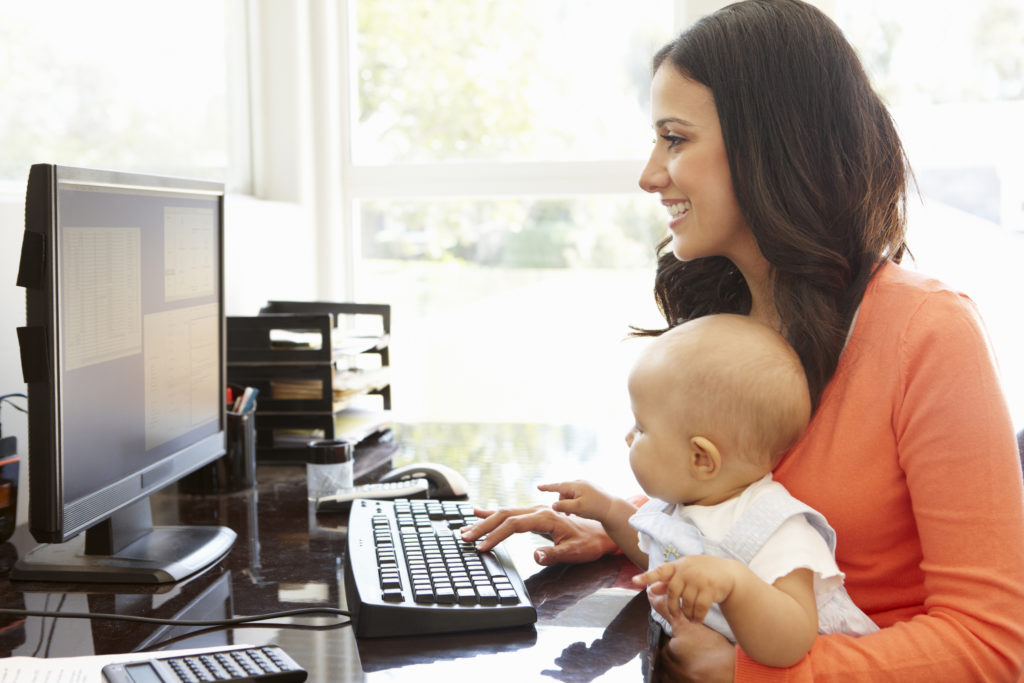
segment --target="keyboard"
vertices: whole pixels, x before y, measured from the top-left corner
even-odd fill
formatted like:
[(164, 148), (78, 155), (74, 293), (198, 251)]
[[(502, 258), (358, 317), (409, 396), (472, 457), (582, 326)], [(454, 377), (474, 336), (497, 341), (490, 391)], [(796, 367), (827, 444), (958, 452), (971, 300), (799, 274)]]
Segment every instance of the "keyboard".
[(395, 500), (357, 500), (352, 503), (348, 523), (345, 579), (347, 604), (352, 617), (357, 637), (367, 638), (408, 635), (418, 635), (522, 626), (537, 622), (536, 610), (511, 559), (501, 546), (485, 553), (478, 552), (474, 545), (461, 540), (457, 530), (476, 520), (471, 504), (460, 501), (441, 501), (425, 499), (399, 499)]

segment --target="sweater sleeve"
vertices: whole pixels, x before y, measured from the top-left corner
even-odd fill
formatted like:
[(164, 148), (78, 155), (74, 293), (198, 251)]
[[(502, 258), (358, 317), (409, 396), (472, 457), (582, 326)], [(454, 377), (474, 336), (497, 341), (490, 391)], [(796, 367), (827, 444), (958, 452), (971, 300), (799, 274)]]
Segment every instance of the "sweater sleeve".
[[(944, 681), (1018, 681), (1024, 655), (1024, 488), (1014, 431), (982, 323), (971, 301), (947, 290), (928, 293), (910, 317), (901, 337), (894, 397), (876, 397), (893, 403), (892, 426), (899, 464), (908, 490), (915, 522), (921, 548), (924, 603), (917, 606), (915, 615), (886, 625), (879, 632), (857, 638), (841, 635), (819, 635), (810, 653), (797, 665), (784, 671), (760, 666), (738, 650), (734, 681), (887, 681), (940, 683)], [(903, 585), (886, 586), (895, 605), (907, 593)], [(863, 453), (864, 467), (871, 467), (871, 453)], [(845, 400), (870, 400), (856, 394)]]

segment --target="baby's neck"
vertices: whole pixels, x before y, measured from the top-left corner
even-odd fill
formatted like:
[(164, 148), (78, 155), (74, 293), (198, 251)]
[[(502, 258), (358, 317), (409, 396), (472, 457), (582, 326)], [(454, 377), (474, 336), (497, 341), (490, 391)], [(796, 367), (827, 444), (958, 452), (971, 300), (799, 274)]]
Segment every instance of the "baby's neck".
[(739, 496), (746, 487), (745, 486), (738, 489), (713, 493), (702, 497), (698, 499), (682, 503), (688, 506), (692, 505), (709, 506), (717, 505)]
[(721, 486), (710, 487), (704, 494), (693, 500), (687, 502), (683, 501), (679, 502), (684, 505), (695, 505), (708, 506), (717, 505), (740, 496), (748, 487), (760, 480), (766, 475), (761, 474), (757, 478), (751, 479), (745, 477), (735, 482), (731, 482), (723, 481)]

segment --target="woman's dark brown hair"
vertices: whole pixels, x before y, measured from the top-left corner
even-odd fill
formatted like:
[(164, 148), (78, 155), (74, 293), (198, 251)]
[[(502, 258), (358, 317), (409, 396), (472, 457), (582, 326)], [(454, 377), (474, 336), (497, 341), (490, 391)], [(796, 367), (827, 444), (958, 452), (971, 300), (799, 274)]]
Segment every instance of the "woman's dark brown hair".
[[(773, 269), (775, 304), (786, 335), (800, 357), (806, 371), (814, 406), (834, 372), (850, 325), (871, 276), (885, 258), (899, 263), (905, 251), (905, 202), (910, 169), (889, 112), (873, 90), (855, 52), (836, 25), (818, 9), (797, 0), (745, 0), (708, 15), (656, 54), (653, 69), (669, 63), (683, 75), (708, 87), (716, 104), (736, 198), (761, 250)], [(720, 257), (680, 261), (666, 248), (668, 240), (661, 244), (654, 294), (669, 325), (714, 312), (749, 313), (750, 293), (743, 278), (730, 261)]]

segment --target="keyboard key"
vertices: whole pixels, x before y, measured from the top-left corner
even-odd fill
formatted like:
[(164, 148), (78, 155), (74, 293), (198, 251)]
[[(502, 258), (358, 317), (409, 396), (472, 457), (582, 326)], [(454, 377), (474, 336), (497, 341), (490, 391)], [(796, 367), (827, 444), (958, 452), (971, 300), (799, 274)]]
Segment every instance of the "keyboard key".
[(505, 576), (505, 571), (497, 559), (489, 552), (480, 554), (480, 558), (489, 575), (493, 577)]

